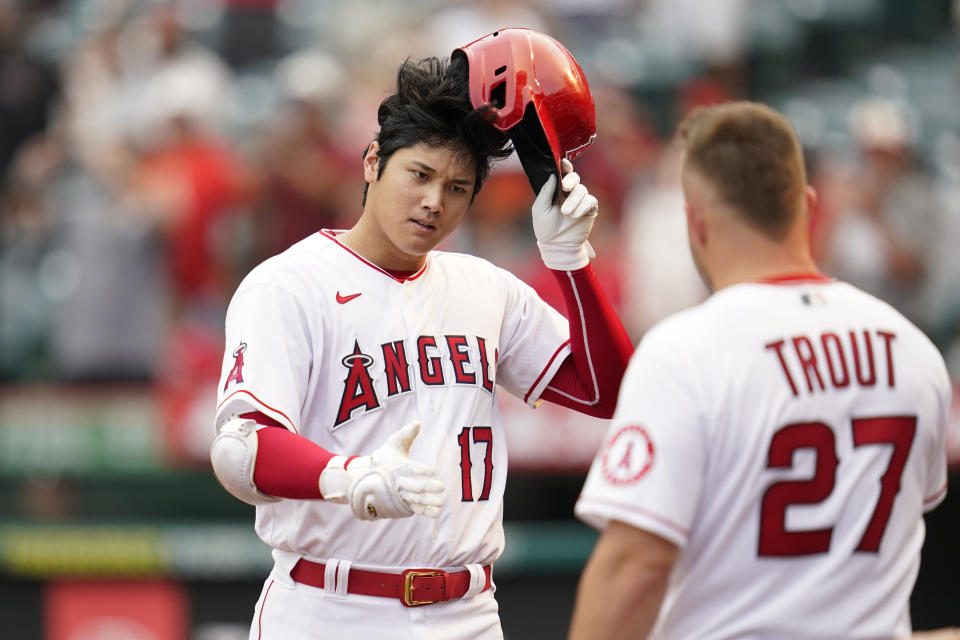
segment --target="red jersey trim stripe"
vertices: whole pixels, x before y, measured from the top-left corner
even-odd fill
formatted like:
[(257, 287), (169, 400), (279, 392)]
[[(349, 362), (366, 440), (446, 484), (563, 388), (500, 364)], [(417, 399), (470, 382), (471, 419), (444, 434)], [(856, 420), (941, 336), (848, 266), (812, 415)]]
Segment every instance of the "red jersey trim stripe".
[(808, 273), (804, 274), (789, 274), (750, 281), (759, 284), (772, 284), (776, 285), (780, 284), (789, 285), (794, 284), (817, 283), (827, 283), (836, 281), (832, 278), (820, 273)]
[(417, 272), (407, 277), (398, 277), (364, 258), (335, 238), (336, 234), (343, 233), (343, 230), (337, 230), (321, 229), (320, 233), (363, 263), (377, 271), (398, 282), (412, 281), (420, 277), (425, 272), (427, 265), (426, 261)]
[(286, 420), (289, 427), (293, 432), (299, 434), (299, 432), (290, 418), (281, 411), (272, 407), (261, 400), (249, 391), (240, 389), (235, 391), (221, 401), (217, 406), (218, 412), (228, 400), (234, 396), (240, 393), (248, 395), (258, 404), (265, 409), (279, 416), (281, 416)]
[(258, 639), (263, 638), (262, 625), (262, 621), (263, 609), (265, 608), (267, 600), (270, 590), (276, 580), (272, 580), (268, 586), (263, 598), (258, 616), (257, 625), (258, 623)]
[(946, 481), (943, 486), (932, 496), (923, 500), (925, 506), (938, 500), (943, 497), (946, 492), (948, 488), (948, 484)]
[(579, 504), (594, 504), (610, 506), (623, 510), (633, 512), (643, 516), (661, 524), (679, 533), (685, 537), (689, 535), (690, 530), (660, 515), (638, 507), (608, 500), (589, 498), (581, 498), (576, 502)]
[(525, 395), (523, 400), (526, 404), (530, 396), (533, 391), (538, 385), (544, 376), (550, 369), (553, 363), (558, 356), (570, 343), (570, 339), (568, 339), (562, 343), (551, 357), (543, 369)]

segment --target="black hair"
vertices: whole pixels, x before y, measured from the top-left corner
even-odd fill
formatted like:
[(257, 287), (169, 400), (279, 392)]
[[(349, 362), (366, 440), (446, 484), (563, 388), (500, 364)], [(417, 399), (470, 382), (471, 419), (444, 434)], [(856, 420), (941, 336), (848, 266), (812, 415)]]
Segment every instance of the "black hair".
[[(474, 162), (476, 172), (472, 199), (478, 192), (489, 174), (491, 163), (509, 156), (513, 150), (508, 144), (510, 137), (490, 124), (490, 105), (473, 108), (469, 94), (469, 80), (466, 56), (458, 55), (451, 59), (431, 57), (415, 62), (408, 59), (398, 69), (396, 91), (381, 103), (378, 110), (379, 131), (375, 139), (378, 144), (378, 179), (382, 176), (385, 166), (395, 151), (422, 143), (431, 147), (445, 147), (453, 150)], [(365, 186), (362, 200), (365, 205), (367, 190)]]

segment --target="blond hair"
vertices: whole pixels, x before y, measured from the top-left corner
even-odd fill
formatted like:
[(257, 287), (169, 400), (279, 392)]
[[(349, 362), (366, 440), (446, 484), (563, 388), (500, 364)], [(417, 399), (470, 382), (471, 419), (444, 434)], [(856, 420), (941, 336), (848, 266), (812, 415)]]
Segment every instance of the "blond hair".
[(802, 204), (806, 178), (802, 149), (791, 124), (786, 118), (766, 105), (754, 102), (741, 101), (696, 108), (679, 124), (678, 134), (686, 154), (686, 162), (709, 180), (723, 200), (738, 211), (750, 225), (775, 239), (781, 239), (786, 235)]

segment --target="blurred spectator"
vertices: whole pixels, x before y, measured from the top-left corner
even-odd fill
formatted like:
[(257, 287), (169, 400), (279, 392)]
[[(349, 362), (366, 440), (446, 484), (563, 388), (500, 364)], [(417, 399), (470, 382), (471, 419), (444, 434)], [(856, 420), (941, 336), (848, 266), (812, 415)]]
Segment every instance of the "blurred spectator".
[(251, 262), (255, 263), (281, 252), (294, 243), (323, 228), (346, 228), (360, 210), (362, 183), (360, 171), (360, 147), (345, 150), (337, 138), (336, 114), (346, 79), (342, 67), (328, 54), (317, 51), (303, 51), (292, 55), (278, 64), (276, 76), (283, 102), (263, 129), (256, 153), (256, 190), (254, 244)]
[(63, 113), (71, 153), (97, 178), (106, 182), (125, 202), (126, 208), (163, 233), (163, 250), (176, 307), (193, 302), (224, 300), (223, 286), (232, 281), (221, 246), (230, 246), (229, 230), (220, 228), (221, 218), (236, 206), (240, 193), (240, 162), (222, 135), (226, 99), (231, 74), (215, 54), (187, 40), (174, 5), (165, 3), (121, 16), (79, 46), (78, 54), (65, 62), (66, 98)]
[(625, 280), (625, 298), (623, 314), (625, 325), (636, 342), (648, 328), (668, 315), (699, 303), (707, 296), (708, 291), (697, 271), (689, 251), (683, 195), (679, 184), (681, 152), (676, 143), (664, 147), (651, 183), (638, 185), (631, 194), (625, 209), (623, 225), (623, 249), (621, 266)]
[(49, 270), (47, 258), (55, 244), (56, 221), (43, 202), (37, 185), (42, 184), (51, 164), (57, 162), (50, 157), (56, 153), (39, 141), (19, 153), (25, 159), (11, 163), (4, 181), (5, 187), (0, 198), (0, 380), (42, 381), (50, 378), (50, 329), (53, 316), (53, 301), (47, 276)]
[[(325, 115), (317, 105), (307, 102), (293, 102), (284, 109), (283, 119), (269, 134), (263, 145), (259, 178), (263, 183), (261, 200), (258, 204), (256, 234), (257, 254), (261, 260), (279, 253), (304, 237), (323, 228), (339, 228), (345, 216), (340, 213), (341, 198), (337, 192), (344, 180), (347, 158), (341, 158), (339, 151), (329, 140)], [(353, 210), (359, 204), (353, 201)]]
[(941, 153), (938, 159), (939, 170), (935, 195), (937, 204), (941, 209), (942, 226), (929, 250), (930, 272), (924, 287), (925, 294), (924, 305), (929, 310), (931, 321), (930, 328), (931, 336), (944, 350), (948, 367), (954, 379), (960, 383), (960, 251), (956, 250), (960, 235), (960, 139), (953, 135), (947, 134), (942, 137)]
[(142, 156), (131, 194), (152, 210), (149, 215), (154, 218), (164, 235), (166, 263), (175, 310), (182, 312), (213, 310), (225, 306), (226, 289), (237, 283), (238, 274), (233, 269), (234, 234), (229, 216), (237, 211), (241, 195), (241, 171), (239, 159), (227, 144), (215, 137), (202, 133), (189, 119), (178, 115), (165, 124), (170, 128), (165, 143), (145, 151)]
[(24, 50), (22, 35), (27, 32), (29, 13), (12, 2), (0, 2), (0, 175), (5, 173), (9, 163), (22, 143), (48, 126), (50, 108), (59, 88), (56, 75), (49, 66), (37, 60)]
[(226, 114), (225, 103), (232, 78), (229, 70), (217, 54), (188, 39), (173, 5), (160, 4), (146, 10), (126, 27), (126, 44), (123, 63), (128, 70), (127, 78), (136, 93), (136, 100), (130, 105), (132, 112), (128, 114), (129, 132), (140, 145), (147, 147), (165, 144), (164, 137), (176, 138), (182, 134), (182, 121), (187, 121), (193, 129), (208, 135), (223, 133), (223, 124)]
[(220, 27), (220, 36), (217, 48), (226, 62), (234, 68), (238, 68), (261, 62), (266, 62), (276, 59), (281, 52), (277, 22), (275, 13), (278, 0), (221, 0), (225, 6)]
[[(116, 13), (77, 47), (76, 55), (64, 60), (65, 92), (57, 123), (21, 149), (7, 178), (11, 183), (4, 198), (3, 261), (10, 267), (2, 281), (4, 341), (19, 345), (2, 358), (22, 365), (33, 356), (33, 366), (61, 379), (83, 381), (152, 380), (178, 324), (195, 321), (217, 336), (221, 331), (226, 295), (236, 282), (234, 212), (241, 202), (243, 174), (238, 156), (218, 133), (229, 74), (215, 55), (187, 42), (171, 5), (159, 5), (139, 11)], [(23, 290), (33, 292), (11, 303)]]
[(600, 203), (607, 222), (619, 224), (622, 219), (626, 202), (635, 186), (648, 180), (656, 164), (662, 143), (657, 137), (643, 102), (622, 88), (602, 84), (591, 88), (597, 110), (597, 137), (593, 145), (577, 161), (577, 169)]
[(747, 50), (751, 7), (751, 0), (715, 0), (707, 3), (696, 0), (648, 0), (643, 3), (640, 20), (641, 30), (640, 37), (647, 41), (650, 46), (669, 53), (671, 57), (688, 59), (724, 87), (726, 92), (734, 96), (742, 96), (745, 82), (745, 55)]
[(130, 70), (126, 68), (123, 52), (124, 29), (119, 16), (113, 16), (100, 28), (78, 43), (72, 55), (63, 60), (61, 70), (64, 86), (63, 102), (58, 109), (58, 126), (63, 129), (65, 150), (87, 169), (112, 182), (122, 182), (129, 164), (128, 151), (129, 114), (136, 111), (131, 104), (137, 93), (127, 80)]
[(672, 40), (682, 51), (702, 62), (720, 65), (729, 65), (737, 63), (745, 53), (748, 22), (745, 17), (750, 8), (750, 0), (722, 0), (706, 3), (695, 0), (647, 0), (642, 8), (641, 19), (650, 33), (660, 38)]
[(471, 2), (457, 2), (451, 3), (430, 14), (426, 22), (425, 29), (427, 36), (424, 41), (430, 43), (430, 49), (425, 55), (445, 56), (450, 54), (452, 50), (502, 28), (521, 27), (533, 29), (560, 38), (538, 7), (529, 3), (518, 3), (511, 0), (479, 0)]
[(821, 263), (827, 273), (858, 286), (894, 305), (923, 329), (929, 330), (932, 319), (923, 304), (923, 287), (930, 274), (929, 248), (934, 245), (942, 227), (939, 206), (933, 196), (935, 192), (930, 176), (915, 165), (914, 149), (915, 133), (906, 112), (898, 104), (878, 98), (869, 98), (855, 105), (850, 118), (852, 132), (861, 152), (859, 164), (848, 175), (837, 175), (836, 179), (845, 181), (847, 188), (831, 190), (838, 201), (824, 203), (823, 232), (826, 236)]
[(45, 257), (55, 288), (56, 303), (51, 336), (53, 364), (60, 379), (85, 382), (146, 381), (152, 379), (155, 360), (159, 357), (165, 328), (166, 298), (161, 269), (160, 238), (150, 220), (138, 214), (134, 202), (124, 199), (118, 189), (81, 165), (68, 163), (59, 168), (44, 189), (44, 202), (57, 221), (56, 248)]

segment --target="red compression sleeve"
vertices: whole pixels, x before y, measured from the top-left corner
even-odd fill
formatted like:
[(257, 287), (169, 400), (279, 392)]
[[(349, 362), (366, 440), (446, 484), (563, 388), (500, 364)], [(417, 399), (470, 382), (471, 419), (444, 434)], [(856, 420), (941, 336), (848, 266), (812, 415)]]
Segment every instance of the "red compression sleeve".
[(622, 378), (633, 351), (633, 345), (616, 312), (597, 281), (592, 265), (574, 271), (551, 271), (561, 287), (569, 321), (572, 353), (560, 367), (542, 394), (541, 398), (595, 417), (609, 418), (613, 415)]
[(255, 420), (258, 424), (267, 426), (257, 431), (258, 448), (254, 470), (254, 483), (261, 492), (271, 496), (295, 499), (322, 499), (318, 483), (320, 474), (335, 455), (311, 441), (290, 431), (271, 418), (259, 412), (241, 414), (240, 417)]

